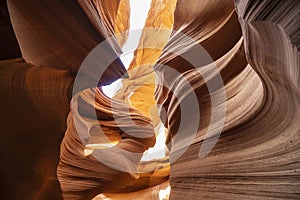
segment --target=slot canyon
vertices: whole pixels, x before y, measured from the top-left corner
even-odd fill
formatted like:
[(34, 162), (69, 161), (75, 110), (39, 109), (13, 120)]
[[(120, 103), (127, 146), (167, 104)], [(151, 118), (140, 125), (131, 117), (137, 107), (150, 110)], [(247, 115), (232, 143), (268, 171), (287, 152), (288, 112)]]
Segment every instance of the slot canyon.
[(190, 200), (196, 199), (247, 200), (300, 199), (300, 0), (25, 0), (0, 0), (0, 55), (1, 155), (1, 199), (14, 200)]

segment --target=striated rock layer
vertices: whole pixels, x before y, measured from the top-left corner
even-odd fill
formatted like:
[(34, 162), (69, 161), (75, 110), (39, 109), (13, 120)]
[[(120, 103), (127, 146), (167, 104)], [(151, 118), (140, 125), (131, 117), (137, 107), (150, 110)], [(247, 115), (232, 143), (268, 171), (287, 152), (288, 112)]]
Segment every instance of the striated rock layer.
[[(2, 129), (1, 150), (1, 173), (2, 199), (86, 199), (121, 199), (165, 199), (170, 191), (170, 199), (300, 199), (300, 193), (300, 128), (299, 124), (300, 114), (299, 74), (300, 62), (299, 50), (300, 16), (300, 2), (295, 0), (274, 0), (270, 1), (248, 0), (176, 0), (153, 0), (145, 27), (155, 28), (149, 32), (144, 28), (139, 46), (128, 72), (128, 78), (123, 81), (123, 89), (112, 99), (105, 96), (99, 87), (89, 85), (89, 80), (96, 80), (99, 86), (106, 85), (123, 76), (126, 71), (118, 56), (129, 35), (113, 36), (129, 29), (129, 0), (28, 1), (8, 0), (9, 22), (6, 7), (1, 8), (1, 16), (7, 17), (0, 21), (4, 28), (0, 33), (5, 45), (10, 45), (6, 52), (1, 49), (1, 59), (8, 59), (0, 61), (1, 125)], [(166, 159), (147, 162), (140, 162), (144, 152), (155, 144), (155, 127), (159, 122), (155, 111), (158, 110), (160, 119), (167, 129), (167, 145), (170, 151), (170, 166)], [(73, 89), (75, 78), (82, 63), (92, 49), (108, 38), (107, 47), (96, 52), (92, 66), (84, 74), (79, 90)], [(103, 64), (113, 57), (118, 58), (104, 69)], [(102, 77), (95, 77), (95, 70), (106, 70)], [(19, 47), (23, 58), (9, 59), (20, 56)]]
[[(176, 137), (178, 133), (187, 137), (193, 134), (189, 127), (193, 126), (195, 122), (180, 119), (182, 111), (178, 102), (182, 104), (193, 93), (197, 94), (198, 102), (194, 107), (198, 107), (201, 113), (199, 125), (196, 135), (191, 144), (181, 157), (171, 164), (170, 180), (171, 188), (170, 199), (277, 199), (296, 199), (300, 198), (299, 171), (300, 165), (298, 161), (300, 156), (299, 139), (299, 69), (299, 24), (299, 1), (236, 1), (236, 8), (242, 30), (241, 32), (232, 1), (209, 1), (177, 1), (177, 6), (175, 12), (174, 30), (179, 31), (172, 35), (170, 41), (155, 68), (158, 78), (162, 81), (166, 81), (172, 90), (157, 86), (156, 93), (156, 100), (163, 105), (167, 113), (165, 124), (169, 131), (169, 138), (171, 142), (171, 157), (179, 152), (187, 144), (181, 144)], [(195, 42), (184, 42), (182, 36), (178, 32), (187, 35), (195, 40), (205, 48), (220, 71), (226, 93), (226, 101), (212, 101), (216, 94), (221, 94), (222, 88), (219, 84), (210, 91), (209, 81), (217, 80), (217, 75), (207, 69), (208, 64), (198, 59), (197, 69), (181, 57), (189, 55), (198, 55), (193, 50)], [(218, 139), (219, 130), (215, 124), (222, 123), (222, 117), (217, 117), (211, 122), (213, 114), (222, 115), (222, 106), (226, 106), (226, 115), (224, 127)], [(183, 76), (179, 78), (173, 76), (162, 63), (178, 71)], [(187, 91), (182, 90), (186, 84), (184, 78), (191, 84), (193, 90)], [(185, 129), (183, 133), (177, 132), (180, 124)], [(211, 152), (207, 144), (213, 145), (217, 141)], [(174, 52), (181, 56), (173, 55), (170, 51)], [(166, 117), (161, 113), (161, 119)], [(210, 131), (211, 126), (215, 128)]]
[[(155, 144), (155, 138), (152, 126), (149, 119), (140, 114), (137, 110), (127, 107), (126, 104), (119, 102), (113, 102), (108, 98), (98, 89), (95, 96), (93, 90), (87, 90), (73, 97), (71, 104), (71, 111), (68, 117), (68, 128), (62, 141), (60, 161), (57, 171), (64, 199), (89, 199), (105, 191), (117, 191), (131, 184), (136, 178), (137, 169), (138, 163), (142, 156), (142, 153)], [(100, 148), (94, 149), (92, 153), (88, 156), (84, 154), (85, 145), (87, 145), (92, 136), (100, 138), (93, 140), (98, 144), (105, 144), (113, 142), (119, 142), (114, 146), (106, 149)], [(132, 135), (139, 132), (141, 137)], [(101, 135), (102, 131), (105, 136), (106, 139)], [(94, 111), (96, 108), (96, 116)]]
[[(76, 1), (60, 2), (56, 1), (46, 2), (26, 1), (7, 1), (9, 13), (19, 46), (24, 59), (8, 60), (1, 61), (0, 71), (1, 99), (0, 107), (2, 111), (0, 125), (4, 127), (3, 138), (1, 142), (1, 151), (3, 155), (1, 159), (2, 178), (1, 183), (4, 189), (2, 197), (6, 199), (62, 199), (61, 189), (56, 174), (59, 157), (60, 144), (64, 135), (74, 79), (81, 62), (94, 47), (104, 40), (106, 36), (97, 31), (96, 27), (91, 23), (81, 7)], [(90, 77), (99, 80), (99, 85), (105, 85), (124, 75), (125, 70), (121, 62), (117, 58), (107, 69), (102, 77)], [(112, 57), (118, 57), (120, 47), (110, 46), (102, 52), (97, 61), (104, 61)], [(9, 55), (15, 58), (15, 53)], [(4, 21), (7, 26), (9, 21)], [(110, 23), (104, 20), (103, 22)]]

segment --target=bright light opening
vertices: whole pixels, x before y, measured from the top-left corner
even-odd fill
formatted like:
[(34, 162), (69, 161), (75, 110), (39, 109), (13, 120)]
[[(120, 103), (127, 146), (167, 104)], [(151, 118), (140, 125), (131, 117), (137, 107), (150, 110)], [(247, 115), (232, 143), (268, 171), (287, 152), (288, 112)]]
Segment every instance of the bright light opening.
[(165, 128), (163, 124), (161, 122), (155, 129), (155, 133), (159, 133), (158, 134), (156, 137), (156, 141), (155, 146), (149, 149), (145, 152), (144, 153), (142, 158), (141, 161), (149, 161), (157, 159), (165, 158), (166, 157), (166, 153), (165, 140), (166, 142)]
[[(122, 49), (123, 53), (119, 56), (126, 69), (128, 69), (132, 60), (133, 60), (134, 55), (134, 51), (137, 49), (142, 32), (142, 30), (145, 24), (147, 18), (151, 3), (151, 0), (130, 0), (130, 27), (128, 37), (126, 42)], [(119, 79), (109, 85), (105, 86), (102, 87), (104, 94), (111, 98), (122, 88), (122, 79)], [(134, 31), (131, 30), (136, 30)]]
[(165, 189), (161, 189), (159, 192), (159, 200), (169, 200), (169, 198), (171, 187), (169, 186)]

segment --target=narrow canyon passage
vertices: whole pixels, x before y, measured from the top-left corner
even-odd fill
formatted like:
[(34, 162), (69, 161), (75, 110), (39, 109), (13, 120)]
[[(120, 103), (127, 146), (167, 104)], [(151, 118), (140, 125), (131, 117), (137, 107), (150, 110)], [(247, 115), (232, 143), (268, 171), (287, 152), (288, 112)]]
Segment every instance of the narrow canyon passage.
[(300, 2), (293, 0), (274, 0), (270, 1), (248, 0), (89, 0), (66, 1), (8, 0), (0, 2), (0, 38), (1, 42), (0, 57), (1, 116), (0, 123), (2, 128), (1, 151), (1, 199), (49, 200), (70, 199), (117, 200), (130, 199), (134, 200), (247, 199), (300, 199), (300, 72), (300, 13)]

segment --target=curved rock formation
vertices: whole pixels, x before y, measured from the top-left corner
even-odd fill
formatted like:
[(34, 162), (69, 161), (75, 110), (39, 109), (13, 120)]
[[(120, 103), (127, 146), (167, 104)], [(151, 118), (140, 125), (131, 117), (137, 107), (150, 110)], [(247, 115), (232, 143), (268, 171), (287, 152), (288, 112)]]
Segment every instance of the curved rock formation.
[[(89, 199), (105, 191), (117, 191), (126, 186), (130, 185), (135, 178), (137, 171), (138, 163), (142, 156), (143, 152), (155, 143), (153, 128), (149, 119), (140, 114), (135, 110), (127, 107), (125, 103), (113, 102), (108, 98), (98, 89), (95, 96), (92, 90), (87, 90), (72, 98), (71, 109), (68, 119), (68, 128), (61, 146), (61, 150), (60, 163), (57, 171), (63, 194), (64, 199)], [(105, 144), (114, 142), (118, 142), (116, 145), (107, 149), (94, 149), (90, 156), (84, 154), (85, 145), (92, 144), (88, 141), (92, 139), (101, 148), (101, 143)], [(97, 118), (93, 115), (96, 108), (96, 114)], [(102, 134), (106, 135), (105, 138)]]
[[(293, 0), (260, 1), (256, 0), (204, 0), (200, 1), (186, 0), (153, 0), (139, 46), (120, 91), (112, 100), (101, 91), (101, 86), (109, 84), (127, 74), (119, 57), (129, 34), (114, 35), (129, 30), (129, 0), (27, 1), (9, 0), (7, 4), (13, 30), (7, 17), (0, 21), (6, 26), (1, 33), (1, 41), (5, 39), (2, 33), (7, 34), (7, 51), (1, 54), (1, 60), (19, 56), (18, 45), (23, 58), (0, 61), (1, 125), (3, 130), (1, 142), (1, 185), (5, 188), (0, 196), (6, 199), (76, 199), (102, 199), (169, 199), (187, 199), (300, 199), (300, 182), (300, 137), (300, 95), (299, 90), (300, 46), (300, 2)], [(169, 152), (170, 164), (167, 158), (141, 162), (143, 152), (155, 145), (155, 127), (161, 121), (167, 129), (167, 145)], [(97, 45), (106, 40), (106, 46), (95, 53), (90, 66), (79, 79), (76, 74), (82, 75), (81, 69), (90, 53)], [(102, 77), (97, 77), (95, 71), (105, 71)], [(7, 16), (7, 10), (1, 10), (1, 16)], [(107, 66), (103, 65), (110, 59), (114, 61)], [(14, 41), (15, 32), (18, 46)], [(159, 109), (154, 109), (155, 101)]]
[[(187, 128), (192, 126), (196, 122), (180, 121), (180, 104), (194, 92), (198, 98), (198, 103), (193, 107), (199, 107), (201, 114), (199, 126), (196, 136), (192, 143), (180, 158), (171, 164), (170, 180), (171, 188), (171, 199), (196, 199), (200, 198), (217, 199), (265, 199), (286, 198), (295, 199), (299, 198), (299, 164), (297, 160), (299, 156), (299, 126), (296, 121), (299, 117), (299, 53), (297, 37), (299, 30), (299, 15), (296, 14), (300, 4), (294, 1), (263, 2), (259, 1), (236, 1), (237, 10), (245, 42), (242, 47), (241, 33), (232, 1), (202, 1), (198, 3), (185, 1), (178, 1), (175, 13), (174, 29), (194, 39), (206, 49), (219, 69), (223, 80), (227, 98), (225, 102), (221, 102), (217, 105), (213, 105), (213, 95), (221, 92), (221, 88), (216, 87), (213, 91), (209, 91), (209, 81), (213, 81), (216, 75), (207, 76), (209, 72), (205, 66), (210, 63), (204, 63), (198, 60), (198, 66), (193, 66), (183, 59), (190, 54), (198, 55), (193, 50), (196, 42), (184, 43), (182, 35), (173, 34), (155, 69), (160, 80), (166, 81), (173, 92), (163, 87), (158, 87), (156, 91), (156, 99), (166, 110), (166, 125), (169, 131), (169, 137), (172, 142), (171, 155), (177, 153), (184, 145), (177, 147), (179, 142), (176, 137), (179, 124)], [(213, 146), (218, 136), (218, 130), (208, 133), (208, 129), (223, 119), (218, 118), (214, 121), (209, 121), (209, 116), (213, 116), (215, 107), (221, 108), (223, 103), (226, 107), (226, 119), (221, 135), (213, 149), (205, 152), (205, 157), (201, 156), (201, 151), (206, 144)], [(184, 77), (177, 80), (162, 64), (177, 70)], [(194, 89), (188, 93), (183, 92), (185, 77)], [(187, 137), (193, 133), (187, 129), (185, 133)], [(203, 76), (211, 78), (204, 81)], [(247, 52), (245, 57), (243, 46)], [(247, 56), (249, 64), (245, 62)], [(198, 76), (194, 72), (201, 72)], [(164, 113), (160, 117), (165, 118)], [(188, 166), (188, 171), (184, 170)]]
[[(62, 1), (40, 2), (34, 0), (25, 2), (14, 0), (9, 0), (8, 6), (13, 27), (21, 49), (22, 55), (26, 62), (30, 63), (37, 66), (45, 66), (63, 69), (71, 69), (75, 74), (86, 56), (100, 43), (106, 39), (107, 35), (102, 33), (100, 34), (95, 27), (93, 27), (92, 23), (85, 14), (79, 4), (75, 1), (61, 2)], [(121, 77), (126, 72), (120, 61), (116, 60), (107, 69), (100, 81), (100, 85), (106, 85)], [(101, 59), (107, 59), (118, 56), (120, 49), (116, 46), (107, 47), (106, 51), (101, 51)], [(100, 15), (93, 15), (94, 19), (101, 19), (107, 24), (111, 24), (111, 19), (106, 22), (107, 18), (102, 19)], [(106, 33), (108, 31), (102, 30)]]
[[(0, 104), (2, 112), (0, 124), (4, 129), (1, 149), (4, 154), (1, 158), (2, 177), (1, 184), (5, 189), (1, 196), (6, 199), (62, 199), (60, 186), (57, 179), (56, 170), (59, 159), (59, 147), (66, 128), (66, 121), (69, 110), (69, 101), (71, 97), (73, 84), (77, 70), (88, 53), (97, 45), (104, 40), (104, 36), (97, 31), (76, 2), (70, 1), (62, 3), (57, 1), (45, 2), (30, 1), (26, 2), (18, 1), (8, 1), (9, 12), (22, 54), (27, 63), (22, 59), (1, 61), (0, 80), (2, 98)], [(123, 75), (126, 70), (118, 59), (110, 65), (98, 85), (108, 84)], [(117, 49), (111, 46), (98, 58), (103, 61), (109, 57), (117, 57)], [(9, 57), (16, 57), (11, 53)], [(101, 77), (95, 77), (97, 81)]]

